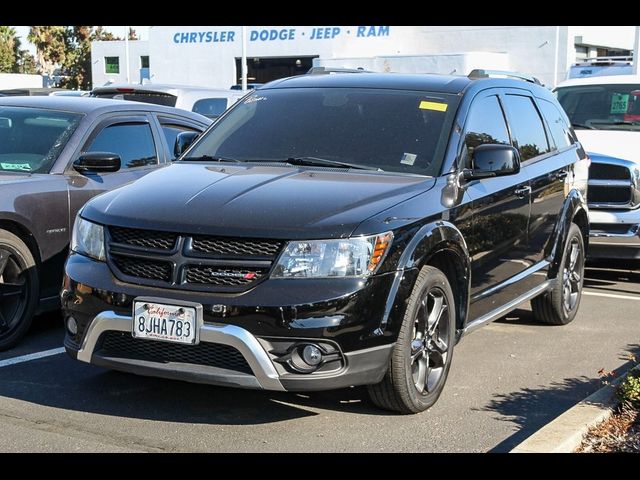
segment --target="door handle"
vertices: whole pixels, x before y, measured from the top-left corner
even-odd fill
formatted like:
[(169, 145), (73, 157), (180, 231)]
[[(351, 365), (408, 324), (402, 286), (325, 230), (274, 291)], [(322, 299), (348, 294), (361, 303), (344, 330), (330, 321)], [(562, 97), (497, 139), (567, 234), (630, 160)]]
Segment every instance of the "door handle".
[(531, 193), (531, 187), (529, 186), (524, 186), (526, 187), (517, 188), (514, 193), (519, 198), (523, 198)]

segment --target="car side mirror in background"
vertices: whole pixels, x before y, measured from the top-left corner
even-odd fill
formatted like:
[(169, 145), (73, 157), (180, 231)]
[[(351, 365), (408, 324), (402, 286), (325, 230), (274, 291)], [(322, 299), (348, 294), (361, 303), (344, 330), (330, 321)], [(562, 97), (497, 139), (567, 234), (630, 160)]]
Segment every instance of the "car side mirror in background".
[(463, 174), (465, 179), (469, 180), (516, 174), (520, 171), (520, 158), (518, 150), (512, 146), (501, 144), (484, 144), (476, 147), (473, 153), (473, 169), (464, 169)]
[(184, 153), (200, 134), (196, 132), (182, 132), (177, 135), (176, 140), (174, 146), (174, 154), (175, 158), (177, 158)]
[(118, 154), (107, 152), (91, 152), (82, 154), (73, 164), (73, 168), (80, 173), (99, 173), (114, 172), (119, 170), (121, 166), (121, 160)]

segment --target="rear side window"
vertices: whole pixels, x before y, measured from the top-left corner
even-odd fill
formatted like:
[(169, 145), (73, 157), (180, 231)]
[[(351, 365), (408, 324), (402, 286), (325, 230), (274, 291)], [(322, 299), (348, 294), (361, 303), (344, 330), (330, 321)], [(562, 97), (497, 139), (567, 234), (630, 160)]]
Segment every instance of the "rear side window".
[(176, 139), (178, 134), (184, 132), (193, 132), (200, 133), (200, 131), (194, 128), (190, 128), (185, 126), (172, 124), (166, 124), (162, 123), (162, 130), (166, 140), (168, 147), (171, 159), (173, 160), (176, 158), (174, 154), (174, 148)]
[(130, 123), (128, 124), (118, 124), (105, 127), (94, 139), (86, 152), (110, 152), (120, 155), (122, 168), (132, 168), (157, 164), (158, 162), (155, 146), (150, 126), (145, 123)]
[(493, 95), (476, 100), (472, 105), (466, 122), (465, 131), (465, 148), (463, 152), (463, 164), (465, 168), (472, 168), (471, 159), (475, 148), (484, 144), (510, 144), (510, 140), (503, 112), (497, 96)]
[(543, 123), (531, 97), (519, 95), (513, 95), (509, 94), (505, 96), (505, 100), (513, 136), (518, 148), (522, 162), (550, 151)]
[(557, 148), (562, 149), (572, 145), (573, 143), (570, 133), (570, 130), (560, 110), (552, 103), (543, 99), (539, 99), (538, 103), (547, 122), (553, 139)]
[(226, 110), (227, 106), (227, 98), (207, 98), (205, 99), (201, 99), (195, 102), (192, 111), (211, 118), (216, 118), (222, 114)]

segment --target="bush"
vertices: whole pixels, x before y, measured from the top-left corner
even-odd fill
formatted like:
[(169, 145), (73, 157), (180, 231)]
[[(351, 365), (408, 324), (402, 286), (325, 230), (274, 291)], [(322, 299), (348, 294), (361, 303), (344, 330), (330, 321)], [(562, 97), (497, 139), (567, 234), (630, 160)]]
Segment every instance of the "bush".
[(617, 392), (620, 399), (624, 402), (632, 404), (637, 408), (640, 408), (640, 371), (634, 370), (627, 376), (619, 386)]

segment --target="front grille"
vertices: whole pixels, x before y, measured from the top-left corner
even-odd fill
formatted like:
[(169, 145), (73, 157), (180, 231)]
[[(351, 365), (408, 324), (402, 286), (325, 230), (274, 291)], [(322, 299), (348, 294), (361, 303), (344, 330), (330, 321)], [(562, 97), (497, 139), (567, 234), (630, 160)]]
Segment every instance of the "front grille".
[(612, 186), (600, 186), (590, 185), (588, 189), (588, 203), (593, 204), (600, 205), (604, 204), (613, 206), (617, 205), (621, 206), (625, 206), (631, 201), (631, 186), (624, 187)]
[(197, 252), (244, 257), (249, 256), (261, 256), (273, 258), (279, 251), (282, 246), (282, 242), (270, 240), (255, 240), (219, 237), (201, 236), (194, 236), (192, 246), (193, 250)]
[(612, 234), (625, 234), (629, 233), (633, 225), (629, 224), (611, 223), (604, 224), (600, 223), (590, 223), (590, 231), (595, 232), (606, 232)]
[(187, 283), (198, 284), (204, 284), (226, 286), (235, 286), (251, 284), (257, 281), (266, 273), (266, 269), (231, 269), (219, 267), (209, 267), (189, 266), (187, 268), (186, 279)]
[(272, 239), (265, 239), (194, 235), (117, 227), (109, 227), (107, 260), (116, 277), (123, 281), (159, 287), (204, 291), (235, 292), (244, 291), (267, 277), (273, 263), (284, 246), (284, 241)]
[(109, 357), (143, 360), (158, 363), (183, 363), (222, 368), (252, 375), (252, 370), (243, 356), (236, 348), (227, 345), (211, 343), (201, 343), (197, 345), (188, 345), (151, 340), (135, 339), (130, 333), (110, 331), (104, 334), (98, 354), (102, 356)]
[(639, 197), (637, 192), (634, 187), (631, 170), (625, 165), (619, 165), (608, 163), (600, 163), (592, 161), (589, 171), (589, 183), (587, 193), (587, 197), (590, 208), (597, 209), (628, 209), (637, 206)]
[(627, 168), (623, 166), (592, 162), (589, 171), (589, 178), (597, 180), (631, 180), (630, 172)]
[(174, 247), (177, 237), (174, 233), (117, 227), (111, 226), (109, 230), (111, 238), (114, 242), (148, 248), (153, 248), (157, 249), (170, 250)]
[(169, 281), (171, 277), (171, 266), (169, 263), (152, 260), (143, 259), (113, 254), (111, 257), (114, 263), (121, 272), (129, 276), (145, 279), (156, 280)]

